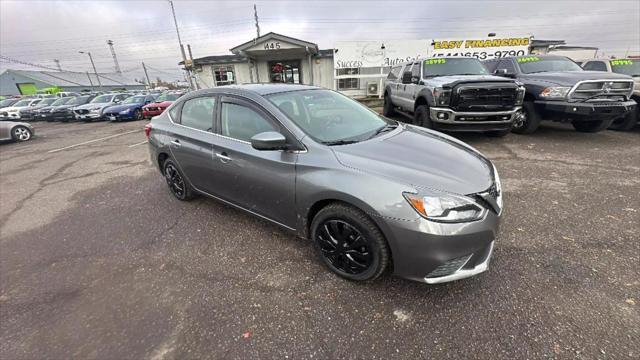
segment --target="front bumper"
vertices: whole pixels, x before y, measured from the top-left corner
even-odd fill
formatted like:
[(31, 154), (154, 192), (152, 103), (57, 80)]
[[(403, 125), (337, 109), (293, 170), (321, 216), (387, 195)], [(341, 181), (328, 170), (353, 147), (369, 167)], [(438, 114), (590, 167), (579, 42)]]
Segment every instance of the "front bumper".
[(391, 248), (395, 275), (412, 280), (433, 284), (457, 280), (476, 275), (487, 270), (493, 252), (494, 242), (499, 229), (500, 216), (494, 212), (488, 211), (485, 217), (481, 220), (465, 223), (439, 223), (420, 218), (414, 221), (408, 221), (397, 219), (386, 219), (381, 227), (386, 234)]
[(543, 113), (551, 113), (555, 115), (573, 119), (588, 120), (604, 120), (617, 117), (622, 116), (631, 111), (638, 105), (634, 100), (623, 101), (593, 102), (577, 102), (536, 100), (534, 104), (537, 110)]
[(0, 120), (4, 120), (15, 121), (22, 119), (21, 118), (19, 113), (13, 112), (9, 113), (5, 112), (0, 114)]
[(504, 111), (470, 112), (460, 112), (447, 108), (430, 107), (430, 118), (433, 124), (434, 129), (452, 131), (487, 131), (506, 130), (511, 128), (516, 114), (522, 107), (516, 107), (512, 110)]
[(75, 116), (73, 112), (55, 112), (50, 114), (49, 118), (54, 121), (67, 121), (75, 119)]
[(126, 114), (114, 113), (105, 113), (104, 116), (105, 119), (111, 121), (128, 120), (132, 120), (135, 118), (133, 112), (131, 112)]
[(75, 113), (75, 119), (80, 120), (97, 120), (102, 118), (102, 116), (100, 113), (88, 112), (90, 113), (85, 113), (81, 114)]

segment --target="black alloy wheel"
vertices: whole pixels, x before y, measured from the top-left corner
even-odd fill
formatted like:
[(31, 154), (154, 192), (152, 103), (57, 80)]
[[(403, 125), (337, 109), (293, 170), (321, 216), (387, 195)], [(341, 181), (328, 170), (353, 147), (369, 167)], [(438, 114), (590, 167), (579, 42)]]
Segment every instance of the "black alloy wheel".
[(184, 179), (182, 175), (174, 163), (170, 160), (166, 160), (164, 164), (164, 176), (170, 191), (177, 199), (185, 201), (190, 199), (193, 197), (191, 189)]
[(134, 113), (134, 119), (137, 120), (141, 120), (143, 119), (143, 115), (141, 110), (140, 109), (136, 109)]
[(390, 253), (384, 236), (371, 219), (363, 212), (345, 204), (335, 203), (324, 208), (315, 216), (311, 225), (311, 235), (320, 256), (327, 267), (339, 276), (356, 281), (367, 281), (374, 280), (382, 274), (390, 262)]

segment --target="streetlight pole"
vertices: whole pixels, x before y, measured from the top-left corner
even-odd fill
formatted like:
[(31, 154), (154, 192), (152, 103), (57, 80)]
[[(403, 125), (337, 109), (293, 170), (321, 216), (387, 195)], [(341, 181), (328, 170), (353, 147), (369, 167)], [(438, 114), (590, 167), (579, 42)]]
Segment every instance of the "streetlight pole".
[[(93, 68), (95, 74), (98, 82), (99, 88), (102, 89), (102, 87), (101, 82), (92, 57), (91, 53), (87, 51), (86, 54), (88, 54), (89, 58)], [(86, 52), (82, 51), (79, 51), (79, 53), (83, 54)]]

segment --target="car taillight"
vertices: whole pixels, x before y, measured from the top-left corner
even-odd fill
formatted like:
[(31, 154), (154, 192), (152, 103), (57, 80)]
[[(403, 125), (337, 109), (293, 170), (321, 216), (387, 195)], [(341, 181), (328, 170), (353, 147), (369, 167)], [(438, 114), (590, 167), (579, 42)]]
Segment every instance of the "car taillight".
[(152, 127), (151, 123), (147, 123), (144, 128), (145, 134), (148, 140), (150, 138), (150, 134), (152, 129)]

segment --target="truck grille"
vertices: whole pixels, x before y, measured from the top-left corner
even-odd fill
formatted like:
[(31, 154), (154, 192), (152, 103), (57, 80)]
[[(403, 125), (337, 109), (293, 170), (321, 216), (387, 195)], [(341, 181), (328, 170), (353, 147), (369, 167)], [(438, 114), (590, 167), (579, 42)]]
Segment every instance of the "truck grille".
[(633, 80), (618, 80), (614, 81), (606, 80), (591, 80), (577, 83), (569, 94), (569, 99), (574, 100), (615, 100), (619, 98), (629, 97), (633, 90)]
[(478, 84), (468, 85), (463, 84), (458, 86), (454, 89), (454, 93), (451, 104), (454, 109), (460, 111), (486, 111), (509, 110), (515, 106), (517, 98), (517, 87), (513, 85)]

